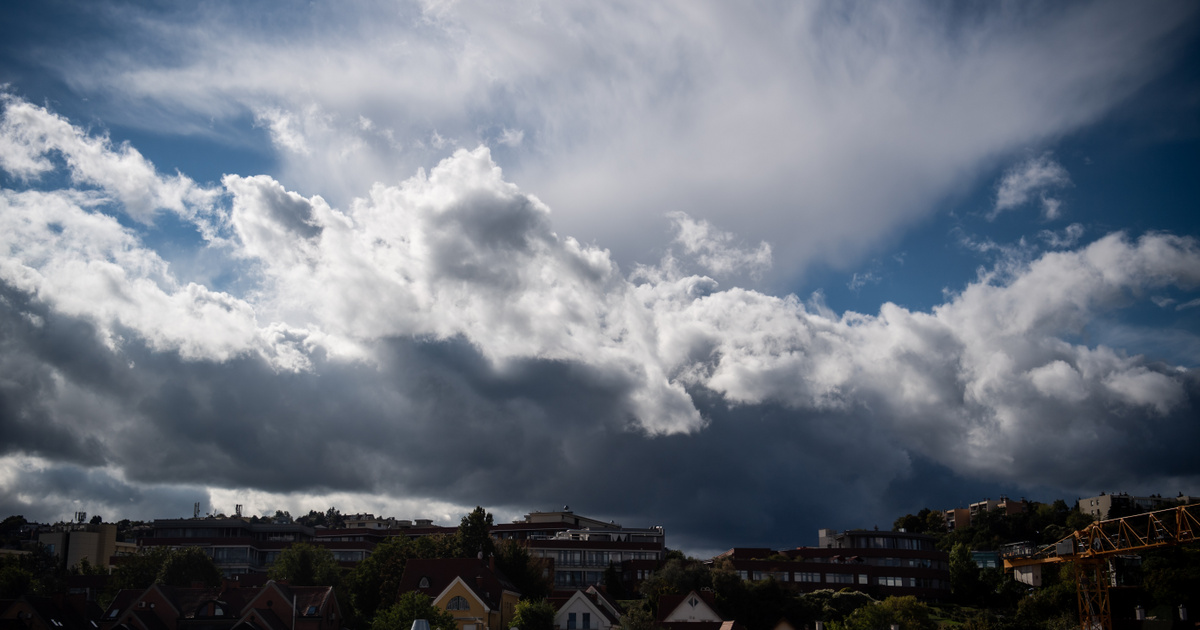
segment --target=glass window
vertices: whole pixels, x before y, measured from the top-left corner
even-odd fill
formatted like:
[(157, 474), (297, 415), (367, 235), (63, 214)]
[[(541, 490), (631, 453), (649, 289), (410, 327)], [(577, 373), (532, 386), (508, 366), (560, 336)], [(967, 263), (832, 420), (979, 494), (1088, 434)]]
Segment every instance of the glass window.
[(591, 628), (590, 613), (584, 612), (586, 613), (582, 613), (582, 629), (587, 630)]
[(456, 596), (451, 599), (447, 606), (447, 610), (464, 611), (471, 609), (466, 599), (460, 596)]
[(577, 630), (576, 619), (576, 613), (568, 613), (567, 630)]

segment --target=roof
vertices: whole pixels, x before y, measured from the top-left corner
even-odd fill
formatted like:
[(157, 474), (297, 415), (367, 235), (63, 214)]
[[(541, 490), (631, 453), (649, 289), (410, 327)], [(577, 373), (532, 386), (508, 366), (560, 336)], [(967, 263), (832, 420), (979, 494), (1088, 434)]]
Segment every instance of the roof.
[(560, 611), (572, 601), (577, 600), (583, 600), (588, 602), (591, 608), (598, 612), (599, 616), (605, 618), (610, 624), (615, 625), (619, 624), (620, 620), (619, 615), (614, 615), (612, 610), (599, 600), (604, 596), (600, 592), (590, 588), (589, 591), (577, 590), (567, 597), (553, 597), (546, 600), (553, 605), (557, 611)]
[[(493, 610), (498, 610), (503, 591), (509, 591), (520, 595), (520, 591), (498, 570), (492, 568), (489, 564), (477, 559), (412, 559), (407, 562), (397, 592), (403, 593), (415, 590), (435, 599), (457, 578), (489, 608)], [(428, 579), (428, 587), (420, 587), (422, 578)]]
[[(717, 615), (723, 618), (716, 604), (715, 594), (709, 589), (698, 591), (694, 590), (682, 595), (663, 595), (658, 598), (658, 620), (661, 624), (673, 613), (693, 597), (697, 597), (710, 609)], [(695, 630), (704, 630), (699, 627), (698, 622), (690, 622), (686, 627)]]

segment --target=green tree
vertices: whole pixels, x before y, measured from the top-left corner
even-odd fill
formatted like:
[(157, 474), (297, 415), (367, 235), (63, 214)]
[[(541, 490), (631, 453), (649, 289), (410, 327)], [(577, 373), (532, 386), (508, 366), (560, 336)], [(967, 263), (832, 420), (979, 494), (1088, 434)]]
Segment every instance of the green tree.
[(873, 630), (890, 627), (894, 623), (902, 630), (934, 630), (938, 627), (932, 616), (932, 612), (928, 606), (910, 595), (902, 597), (890, 597), (882, 601), (862, 606), (851, 613), (839, 627), (848, 630)]
[(371, 630), (410, 630), (413, 622), (418, 619), (426, 619), (429, 623), (432, 630), (456, 630), (457, 626), (453, 616), (449, 613), (433, 605), (431, 598), (418, 592), (411, 591), (400, 595), (395, 604), (379, 612), (375, 617), (370, 626)]
[(164, 561), (156, 578), (157, 583), (178, 587), (190, 587), (197, 583), (205, 586), (214, 587), (221, 585), (221, 572), (204, 550), (198, 547), (187, 547), (169, 552)]
[(950, 571), (951, 593), (959, 604), (969, 605), (977, 602), (980, 596), (982, 588), (979, 568), (972, 558), (970, 548), (964, 543), (956, 543), (950, 553)]
[(493, 516), (479, 505), (472, 512), (462, 518), (456, 536), (461, 557), (473, 558), (481, 555), (484, 559), (493, 556), (495, 549), (494, 541), (491, 536), (491, 529), (493, 525)]
[(323, 547), (318, 547), (308, 543), (296, 543), (281, 552), (275, 563), (270, 567), (268, 574), (271, 579), (285, 581), (294, 586), (331, 586), (339, 584), (340, 569), (331, 551)]
[(391, 537), (376, 546), (371, 555), (356, 565), (346, 577), (345, 581), (350, 602), (356, 614), (363, 620), (370, 620), (374, 618), (378, 610), (388, 608), (395, 604), (401, 577), (408, 560), (415, 557), (416, 545), (407, 537)]
[(535, 600), (527, 599), (519, 602), (515, 608), (512, 626), (525, 630), (554, 630), (554, 619), (556, 612), (554, 606), (544, 599)]
[(699, 561), (674, 557), (669, 560), (641, 584), (640, 589), (643, 596), (652, 602), (656, 602), (660, 596), (671, 594), (685, 594), (690, 591), (713, 586), (711, 569)]
[(654, 630), (657, 626), (654, 613), (649, 604), (646, 600), (638, 600), (637, 602), (627, 607), (625, 613), (620, 618), (620, 626), (621, 630)]
[(525, 544), (514, 539), (507, 539), (499, 543), (496, 548), (496, 566), (517, 588), (522, 595), (522, 599), (540, 600), (550, 596), (553, 586), (541, 560), (532, 556)]
[(16, 599), (33, 592), (35, 584), (33, 573), (13, 561), (2, 561), (0, 565), (0, 600)]

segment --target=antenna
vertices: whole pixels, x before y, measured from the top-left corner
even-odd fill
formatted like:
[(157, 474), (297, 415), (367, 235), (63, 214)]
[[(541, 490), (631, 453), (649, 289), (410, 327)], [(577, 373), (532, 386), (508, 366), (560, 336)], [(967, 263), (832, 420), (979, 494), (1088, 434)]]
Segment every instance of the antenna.
[(235, 508), (235, 512), (237, 517), (242, 517), (243, 511), (243, 505), (241, 504), (236, 504)]
[(200, 509), (200, 502), (195, 502), (194, 505), (194, 509), (193, 518), (197, 518), (199, 517)]
[(77, 523), (84, 523), (87, 519), (87, 512), (75, 512), (75, 519)]

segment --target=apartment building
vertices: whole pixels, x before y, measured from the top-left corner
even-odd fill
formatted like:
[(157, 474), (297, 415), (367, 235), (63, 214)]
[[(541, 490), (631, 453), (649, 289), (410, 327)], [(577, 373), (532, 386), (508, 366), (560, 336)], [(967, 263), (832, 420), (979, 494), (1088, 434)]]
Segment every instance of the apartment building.
[(1097, 520), (1102, 520), (1168, 508), (1181, 504), (1189, 504), (1200, 500), (1198, 497), (1185, 496), (1181, 492), (1178, 496), (1165, 498), (1157, 494), (1138, 497), (1122, 492), (1118, 493), (1102, 493), (1097, 496), (1080, 499), (1077, 504), (1080, 512), (1092, 516)]
[(734, 548), (714, 558), (713, 563), (730, 567), (744, 580), (755, 581), (773, 579), (786, 587), (804, 592), (826, 589), (838, 590), (845, 588), (866, 592), (876, 597), (912, 595), (927, 600), (938, 600), (950, 595), (949, 554), (935, 549), (933, 536), (900, 532), (854, 530), (839, 532), (829, 529), (818, 531), (818, 545), (777, 551), (765, 548)]

